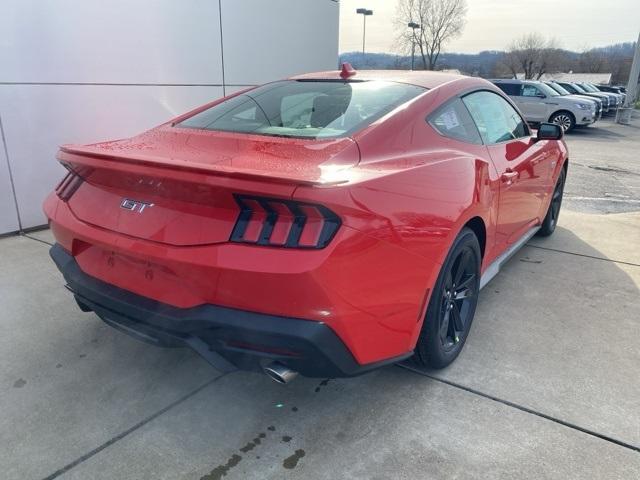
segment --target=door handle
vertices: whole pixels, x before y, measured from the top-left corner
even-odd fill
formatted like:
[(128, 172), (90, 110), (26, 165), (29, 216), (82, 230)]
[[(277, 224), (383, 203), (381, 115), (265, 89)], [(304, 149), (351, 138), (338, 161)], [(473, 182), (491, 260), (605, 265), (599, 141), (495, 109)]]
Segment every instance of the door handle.
[(518, 177), (519, 173), (514, 171), (508, 170), (503, 173), (502, 173), (501, 177), (502, 181), (508, 184), (511, 184)]

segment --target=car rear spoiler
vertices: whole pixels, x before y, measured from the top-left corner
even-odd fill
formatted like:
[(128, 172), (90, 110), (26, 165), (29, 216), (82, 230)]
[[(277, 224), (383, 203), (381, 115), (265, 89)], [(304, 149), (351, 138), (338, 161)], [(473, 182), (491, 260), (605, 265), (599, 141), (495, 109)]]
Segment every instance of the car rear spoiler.
[(131, 173), (136, 172), (140, 167), (144, 167), (144, 171), (140, 170), (141, 174), (151, 174), (155, 176), (167, 175), (167, 171), (172, 171), (172, 178), (181, 173), (197, 173), (208, 175), (222, 176), (288, 184), (318, 186), (329, 186), (344, 183), (344, 180), (324, 181), (284, 172), (272, 172), (264, 173), (248, 169), (244, 170), (217, 164), (189, 163), (176, 159), (150, 155), (118, 153), (114, 154), (96, 151), (92, 146), (72, 145), (62, 145), (57, 155), (59, 162), (68, 169), (76, 171), (77, 167), (102, 168)]

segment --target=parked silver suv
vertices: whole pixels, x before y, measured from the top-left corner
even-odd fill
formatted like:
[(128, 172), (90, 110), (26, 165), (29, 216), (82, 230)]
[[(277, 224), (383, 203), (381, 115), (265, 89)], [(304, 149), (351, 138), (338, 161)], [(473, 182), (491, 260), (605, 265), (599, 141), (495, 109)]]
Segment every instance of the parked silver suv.
[(541, 82), (530, 80), (503, 79), (491, 81), (502, 90), (514, 101), (529, 123), (551, 122), (561, 126), (565, 132), (572, 130), (576, 125), (585, 126), (594, 123), (597, 119), (595, 103), (585, 99), (579, 99), (561, 95), (555, 90)]

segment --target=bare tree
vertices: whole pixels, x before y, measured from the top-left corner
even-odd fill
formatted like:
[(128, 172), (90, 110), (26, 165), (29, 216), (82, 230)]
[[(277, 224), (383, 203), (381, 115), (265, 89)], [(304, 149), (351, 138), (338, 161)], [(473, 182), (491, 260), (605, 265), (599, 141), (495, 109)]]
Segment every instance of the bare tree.
[(602, 73), (607, 66), (607, 58), (605, 54), (602, 50), (586, 50), (581, 53), (578, 59), (579, 70), (588, 73)]
[(547, 39), (536, 33), (529, 33), (517, 39), (510, 44), (503, 58), (502, 62), (508, 69), (514, 78), (520, 73), (524, 74), (524, 79), (539, 79), (546, 73), (552, 71), (560, 65), (564, 59), (564, 54), (562, 50), (557, 47), (555, 40), (551, 39)]
[[(424, 69), (434, 70), (439, 56), (446, 43), (460, 35), (464, 27), (467, 8), (466, 0), (399, 0), (395, 24), (398, 31), (397, 45), (405, 53), (411, 52), (413, 48), (417, 49)], [(417, 23), (421, 28), (408, 29), (408, 23)]]

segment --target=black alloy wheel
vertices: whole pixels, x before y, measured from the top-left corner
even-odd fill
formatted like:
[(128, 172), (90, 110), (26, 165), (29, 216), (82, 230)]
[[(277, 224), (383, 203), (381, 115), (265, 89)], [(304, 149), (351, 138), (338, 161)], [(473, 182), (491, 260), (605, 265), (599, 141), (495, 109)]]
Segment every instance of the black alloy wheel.
[(467, 246), (458, 254), (445, 278), (445, 281), (440, 293), (441, 297), (441, 303), (439, 319), (439, 335), (441, 343), (445, 351), (451, 351), (464, 335), (471, 321), (470, 314), (473, 310), (472, 303), (476, 303), (477, 293), (477, 283), (476, 262), (471, 247)]
[(414, 360), (418, 365), (441, 369), (453, 362), (460, 352), (467, 338), (474, 316), (479, 294), (481, 254), (478, 240), (472, 229), (464, 228), (457, 237), (443, 265), (433, 289), (420, 335), (416, 346)]

